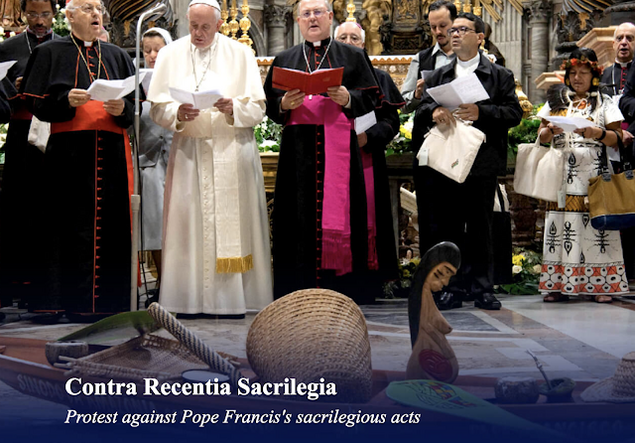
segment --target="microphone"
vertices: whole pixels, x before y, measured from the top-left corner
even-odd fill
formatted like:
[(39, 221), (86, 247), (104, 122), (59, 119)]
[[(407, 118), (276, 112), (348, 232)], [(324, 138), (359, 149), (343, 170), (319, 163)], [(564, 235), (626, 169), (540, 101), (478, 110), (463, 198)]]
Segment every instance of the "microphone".
[(164, 14), (167, 10), (167, 5), (163, 3), (157, 3), (157, 5), (151, 9), (143, 13), (142, 16), (147, 16), (151, 14), (160, 14), (158, 13)]

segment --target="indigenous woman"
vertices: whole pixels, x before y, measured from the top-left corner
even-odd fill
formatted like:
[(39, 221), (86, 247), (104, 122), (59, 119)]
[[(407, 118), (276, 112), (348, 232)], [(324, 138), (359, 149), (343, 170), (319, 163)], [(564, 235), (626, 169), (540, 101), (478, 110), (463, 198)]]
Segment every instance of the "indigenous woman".
[[(621, 245), (618, 231), (599, 231), (591, 227), (587, 198), (589, 178), (600, 175), (603, 144), (609, 152), (621, 136), (620, 123), (624, 118), (610, 97), (599, 92), (598, 87), (602, 69), (598, 66), (597, 57), (593, 50), (586, 48), (577, 48), (571, 55), (570, 59), (564, 62), (561, 69), (565, 69), (565, 87), (551, 89), (549, 99), (538, 115), (543, 118), (539, 133), (541, 143), (551, 143), (555, 148), (563, 150), (565, 171), (561, 189), (563, 208), (557, 203), (548, 203), (545, 225), (543, 262), (539, 288), (546, 302), (568, 301), (570, 295), (590, 295), (598, 303), (612, 302), (612, 296), (628, 292)], [(592, 122), (591, 126), (566, 133), (548, 120), (550, 116), (582, 117)]]
[[(140, 170), (142, 201), (142, 246), (144, 250), (151, 251), (160, 280), (161, 270), (161, 252), (163, 208), (164, 199), (165, 179), (170, 146), (172, 142), (173, 132), (154, 123), (149, 115), (150, 103), (144, 101), (140, 124), (139, 164)], [(150, 28), (143, 34), (142, 45), (146, 68), (153, 69), (155, 64), (158, 53), (163, 47), (172, 42), (172, 38), (166, 30), (159, 28)], [(152, 298), (148, 297), (148, 302), (155, 301), (159, 291), (155, 290)], [(147, 91), (150, 82), (144, 81), (144, 86)]]

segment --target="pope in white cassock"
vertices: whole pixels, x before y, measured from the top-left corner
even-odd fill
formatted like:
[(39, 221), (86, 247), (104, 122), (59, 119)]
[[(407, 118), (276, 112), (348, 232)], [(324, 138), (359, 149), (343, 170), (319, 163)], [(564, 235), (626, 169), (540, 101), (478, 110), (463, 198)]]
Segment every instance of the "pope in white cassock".
[[(272, 284), (268, 221), (261, 163), (252, 128), (265, 116), (265, 97), (256, 61), (250, 48), (219, 33), (221, 23), (220, 8), (216, 0), (192, 0), (188, 6), (189, 34), (162, 49), (157, 58), (155, 70), (147, 97), (152, 103), (150, 115), (156, 123), (174, 132), (167, 173), (165, 191), (162, 281), (160, 299), (163, 306), (173, 312), (192, 314), (240, 315), (249, 310), (260, 310), (272, 301)], [(178, 103), (170, 94), (169, 87), (195, 92), (216, 89), (220, 86), (223, 96), (212, 108), (198, 110), (191, 105)]]

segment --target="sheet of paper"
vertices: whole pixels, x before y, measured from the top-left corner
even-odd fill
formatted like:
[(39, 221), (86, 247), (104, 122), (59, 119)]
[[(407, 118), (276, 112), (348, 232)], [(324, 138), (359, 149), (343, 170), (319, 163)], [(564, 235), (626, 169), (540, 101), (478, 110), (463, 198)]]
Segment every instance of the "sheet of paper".
[(193, 92), (188, 91), (177, 88), (170, 87), (169, 89), (171, 97), (175, 99), (178, 102), (184, 104), (191, 104), (197, 109), (202, 110), (210, 108), (221, 98), (223, 98), (221, 91), (217, 89), (205, 91)]
[(149, 91), (150, 84), (152, 77), (153, 73), (153, 69), (144, 68), (140, 68), (140, 79), (142, 74), (145, 75), (141, 83), (146, 93)]
[(12, 61), (8, 61), (0, 63), (0, 80), (4, 79), (5, 78), (7, 74), (9, 69), (18, 61), (15, 60), (10, 60)]
[(422, 70), (421, 73), (421, 78), (423, 78), (426, 82), (428, 78), (434, 71), (435, 70), (433, 70)]
[(543, 117), (544, 119), (549, 121), (555, 125), (561, 128), (566, 132), (572, 132), (576, 129), (580, 129), (594, 126), (594, 123), (592, 121), (579, 117), (546, 116), (548, 117)]
[(359, 117), (355, 118), (355, 130), (358, 135), (365, 132), (370, 128), (376, 124), (377, 122), (376, 116), (374, 111), (372, 111)]
[[(87, 91), (90, 95), (92, 100), (101, 101), (105, 102), (109, 100), (119, 99), (133, 92), (135, 88), (135, 76), (133, 75), (125, 79), (119, 80), (110, 80), (98, 79), (93, 82)], [(145, 73), (140, 73), (140, 82), (142, 82), (145, 75)]]
[(472, 73), (458, 78), (449, 83), (430, 88), (426, 90), (435, 101), (442, 106), (452, 110), (463, 104), (475, 103), (481, 101), (489, 99), (489, 95), (483, 87), (476, 74)]

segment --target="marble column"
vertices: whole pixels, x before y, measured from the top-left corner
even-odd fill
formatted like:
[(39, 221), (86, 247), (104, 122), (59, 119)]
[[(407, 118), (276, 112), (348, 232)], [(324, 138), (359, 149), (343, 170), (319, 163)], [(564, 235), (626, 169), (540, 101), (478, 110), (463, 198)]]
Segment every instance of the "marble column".
[(533, 103), (540, 103), (545, 101), (546, 95), (545, 91), (541, 90), (536, 87), (535, 80), (544, 72), (548, 70), (549, 52), (549, 20), (552, 14), (553, 6), (552, 0), (535, 0), (531, 2), (529, 10), (531, 31), (531, 80), (527, 86), (529, 100)]
[(285, 31), (288, 14), (290, 10), (288, 7), (275, 4), (264, 4), (264, 18), (268, 33), (267, 44), (267, 56), (274, 56), (285, 49)]

